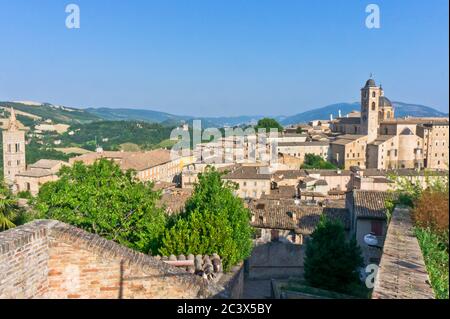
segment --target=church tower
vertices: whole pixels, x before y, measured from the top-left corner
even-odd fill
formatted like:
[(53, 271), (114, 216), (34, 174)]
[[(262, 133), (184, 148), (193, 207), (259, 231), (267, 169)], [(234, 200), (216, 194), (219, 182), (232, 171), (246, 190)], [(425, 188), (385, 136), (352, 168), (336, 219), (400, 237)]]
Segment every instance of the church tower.
[(379, 123), (380, 101), (380, 97), (383, 96), (383, 91), (381, 87), (377, 87), (374, 80), (370, 78), (365, 85), (361, 90), (361, 134), (368, 136), (368, 143), (372, 142), (377, 138)]
[(8, 129), (3, 132), (3, 169), (5, 181), (9, 186), (14, 186), (15, 182), (15, 178), (17, 174), (22, 172), (26, 170), (25, 149), (25, 133), (23, 130), (19, 130), (19, 123), (17, 122), (15, 112), (13, 108), (11, 108)]

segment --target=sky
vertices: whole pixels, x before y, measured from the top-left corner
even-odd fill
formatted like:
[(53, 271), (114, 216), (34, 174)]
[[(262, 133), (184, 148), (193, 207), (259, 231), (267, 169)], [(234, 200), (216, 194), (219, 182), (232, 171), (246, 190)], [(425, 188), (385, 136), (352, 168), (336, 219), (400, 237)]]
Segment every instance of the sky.
[[(447, 113), (449, 102), (449, 5), (447, 0), (368, 0), (130, 0), (126, 1), (82, 0), (0, 0), (0, 101), (29, 100), (76, 107), (113, 107), (148, 109), (183, 115), (209, 116), (264, 115), (290, 115), (334, 103), (358, 101), (361, 88), (371, 73), (391, 100), (428, 105)], [(380, 9), (380, 29), (366, 28), (366, 5), (376, 3)], [(80, 7), (80, 29), (67, 29), (65, 22), (68, 15), (65, 9), (72, 2)]]

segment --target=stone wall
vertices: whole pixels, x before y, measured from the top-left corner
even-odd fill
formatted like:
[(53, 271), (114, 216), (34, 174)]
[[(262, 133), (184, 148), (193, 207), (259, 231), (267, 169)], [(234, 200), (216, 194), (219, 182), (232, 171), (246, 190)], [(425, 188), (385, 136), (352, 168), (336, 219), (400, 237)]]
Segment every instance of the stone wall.
[(251, 257), (247, 260), (248, 266), (248, 277), (251, 279), (260, 279), (283, 278), (294, 276), (303, 276), (304, 268), (304, 246), (295, 244), (274, 242), (254, 246)]
[(391, 221), (389, 225), (385, 241), (379, 269), (372, 295), (372, 299), (430, 299), (434, 298), (434, 294), (432, 290), (420, 247), (413, 231), (413, 226), (409, 210), (402, 208), (395, 208)]
[(183, 269), (174, 267), (153, 257), (142, 254), (72, 226), (56, 221), (40, 220), (0, 233), (0, 298), (225, 298), (232, 295), (222, 286), (190, 273)]

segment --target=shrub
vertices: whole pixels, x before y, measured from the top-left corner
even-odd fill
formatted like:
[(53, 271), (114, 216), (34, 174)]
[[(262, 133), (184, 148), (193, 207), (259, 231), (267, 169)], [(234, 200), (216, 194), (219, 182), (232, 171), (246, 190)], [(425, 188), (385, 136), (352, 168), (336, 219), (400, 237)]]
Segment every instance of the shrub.
[(162, 241), (163, 245), (159, 250), (162, 255), (179, 254), (209, 254), (216, 253), (221, 256), (225, 270), (229, 270), (234, 265), (248, 257), (252, 249), (252, 229), (250, 225), (250, 211), (244, 207), (242, 200), (236, 197), (233, 193), (236, 187), (221, 180), (221, 174), (211, 167), (203, 174), (199, 174), (199, 181), (192, 196), (186, 204), (185, 212), (179, 216), (165, 233)]
[(36, 207), (41, 217), (63, 221), (124, 245), (145, 253), (156, 251), (160, 244), (160, 240), (166, 223), (166, 216), (162, 209), (156, 206), (157, 201), (160, 197), (159, 193), (153, 190), (151, 184), (138, 181), (132, 171), (122, 172), (119, 166), (111, 161), (102, 159), (87, 167), (79, 161), (71, 167), (63, 167), (60, 172), (60, 177), (58, 181), (47, 183), (42, 186), (36, 200)]
[(425, 190), (421, 195), (418, 200), (415, 201), (412, 215), (416, 225), (424, 228), (428, 228), (436, 232), (441, 233), (449, 230), (449, 194), (441, 192), (433, 192), (429, 190)]
[(332, 221), (324, 217), (322, 217), (317, 227), (311, 236), (311, 240), (307, 243), (304, 267), (306, 281), (313, 287), (346, 293), (352, 290), (355, 285), (360, 285), (358, 269), (363, 265), (363, 259), (361, 255), (361, 250), (354, 239), (347, 242), (345, 236), (345, 231), (343, 225), (337, 221)]

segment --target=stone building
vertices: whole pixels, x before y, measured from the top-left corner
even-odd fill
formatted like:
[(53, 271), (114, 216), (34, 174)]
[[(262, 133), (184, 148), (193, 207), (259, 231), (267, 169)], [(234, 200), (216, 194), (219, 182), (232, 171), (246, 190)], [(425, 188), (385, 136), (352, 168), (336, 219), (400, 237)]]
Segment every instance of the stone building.
[(44, 184), (48, 182), (55, 181), (59, 178), (57, 174), (62, 167), (69, 164), (63, 161), (42, 159), (37, 162), (33, 164), (28, 165), (26, 170), (16, 175), (16, 179), (17, 189), (18, 192), (27, 191), (31, 193), (31, 195), (35, 196), (38, 194), (40, 187)]
[(340, 136), (335, 140), (330, 142), (330, 161), (334, 163), (340, 167), (347, 170), (353, 166), (357, 166), (364, 169), (366, 164), (366, 150), (368, 135), (351, 135), (348, 134)]
[(143, 181), (160, 181), (181, 183), (181, 173), (184, 166), (190, 164), (192, 161), (192, 157), (172, 156), (173, 155), (170, 150), (160, 149), (150, 151), (142, 152), (103, 151), (95, 152), (81, 155), (70, 159), (69, 162), (71, 164), (80, 161), (87, 165), (91, 165), (96, 161), (103, 158), (114, 161), (116, 163), (124, 170), (132, 169), (137, 172), (137, 177)]
[(327, 160), (329, 155), (329, 142), (323, 141), (314, 141), (310, 142), (282, 142), (278, 143), (277, 148), (278, 153), (288, 154), (288, 155), (299, 158), (302, 164), (306, 154), (312, 154), (320, 156), (325, 160)]
[(255, 166), (243, 166), (236, 168), (221, 178), (226, 181), (230, 181), (240, 185), (236, 191), (236, 195), (244, 199), (251, 198), (257, 199), (266, 194), (270, 194), (271, 188), (271, 178), (272, 176), (267, 167)]
[(3, 138), (3, 169), (5, 181), (15, 192), (17, 189), (16, 175), (26, 170), (25, 145), (25, 132), (21, 130), (13, 108), (10, 109), (10, 117), (7, 129), (2, 134)]
[(419, 124), (417, 128), (417, 133), (423, 140), (424, 167), (449, 170), (449, 122), (441, 119), (432, 122)]

